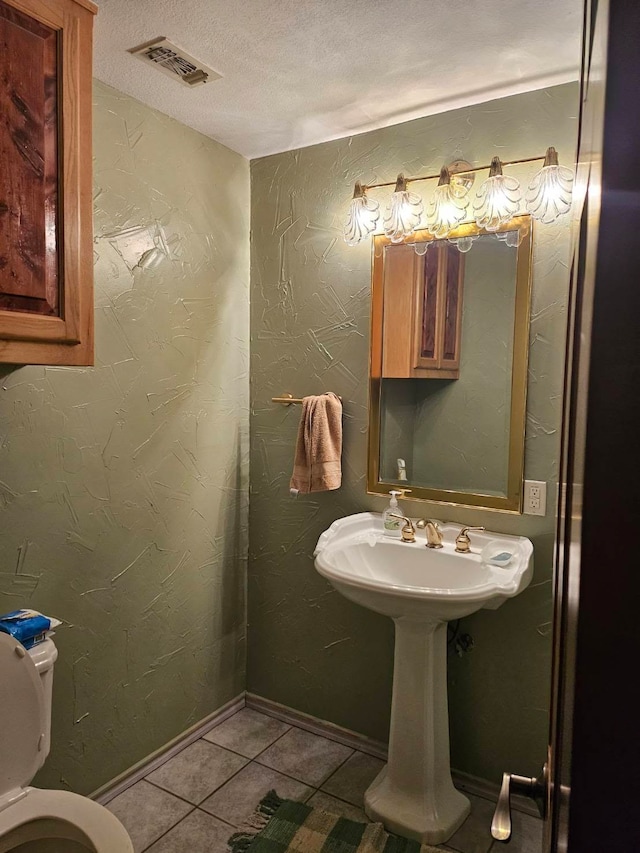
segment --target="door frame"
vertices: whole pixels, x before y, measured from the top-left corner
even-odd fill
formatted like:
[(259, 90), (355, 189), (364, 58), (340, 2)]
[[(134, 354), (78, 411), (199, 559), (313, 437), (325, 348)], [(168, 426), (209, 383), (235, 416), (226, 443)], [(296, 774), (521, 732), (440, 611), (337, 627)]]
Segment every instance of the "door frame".
[(636, 743), (640, 706), (640, 680), (637, 673), (640, 642), (640, 489), (633, 479), (640, 476), (640, 260), (633, 257), (640, 239), (640, 5), (636, 0), (587, 0), (578, 178), (586, 179), (573, 269), (572, 320), (568, 342), (561, 482), (556, 553), (553, 693), (551, 718), (549, 814), (546, 822), (545, 850), (555, 853), (592, 853), (596, 849), (612, 853), (640, 850), (640, 751)]

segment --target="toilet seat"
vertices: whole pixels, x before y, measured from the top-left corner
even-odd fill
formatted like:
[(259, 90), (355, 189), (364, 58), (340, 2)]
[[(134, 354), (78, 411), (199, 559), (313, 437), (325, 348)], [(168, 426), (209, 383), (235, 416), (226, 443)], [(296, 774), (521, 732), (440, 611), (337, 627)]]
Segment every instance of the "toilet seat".
[(132, 842), (120, 821), (105, 808), (92, 800), (71, 792), (39, 789), (27, 787), (47, 757), (50, 707), (47, 703), (38, 667), (50, 669), (57, 655), (55, 648), (51, 642), (33, 655), (9, 635), (0, 632), (0, 719), (2, 723), (2, 735), (0, 739), (0, 853), (8, 853), (24, 842), (59, 838), (78, 842), (94, 853), (134, 853)]
[(44, 763), (47, 725), (46, 711), (40, 677), (31, 657), (20, 643), (7, 634), (0, 633), (0, 709), (2, 716), (2, 737), (0, 741), (0, 804), (29, 784), (37, 771)]
[[(57, 837), (90, 845), (89, 850), (96, 853), (134, 853), (133, 845), (126, 831), (118, 819), (103, 806), (85, 797), (69, 792), (27, 788), (24, 797), (0, 812), (0, 853), (6, 853), (22, 842)], [(50, 826), (45, 835), (38, 827), (37, 821), (55, 822), (56, 827), (53, 832)]]

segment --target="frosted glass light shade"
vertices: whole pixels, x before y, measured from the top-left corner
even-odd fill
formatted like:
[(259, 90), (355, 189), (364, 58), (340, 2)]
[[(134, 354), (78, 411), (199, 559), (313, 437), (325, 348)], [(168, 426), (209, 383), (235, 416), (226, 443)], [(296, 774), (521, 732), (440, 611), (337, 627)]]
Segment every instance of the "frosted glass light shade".
[(489, 176), (482, 184), (479, 189), (473, 206), (476, 222), (478, 226), (490, 232), (497, 230), (519, 212), (521, 201), (520, 183), (516, 178), (502, 175), (502, 165), (498, 157), (493, 157), (491, 164)]
[(439, 239), (447, 237), (450, 232), (465, 219), (469, 202), (467, 193), (451, 186), (450, 173), (444, 166), (441, 170), (439, 183), (434, 192), (433, 198), (430, 203), (427, 215), (427, 230), (435, 237)]
[(357, 181), (354, 191), (354, 195), (350, 204), (348, 215), (343, 228), (344, 240), (350, 246), (355, 246), (374, 231), (379, 218), (379, 203), (373, 199), (369, 199), (361, 184)]
[(420, 196), (407, 190), (407, 182), (403, 175), (398, 175), (395, 190), (391, 197), (390, 204), (384, 222), (384, 230), (386, 235), (392, 243), (399, 243), (412, 234), (418, 226), (423, 212), (423, 203)]
[(463, 237), (451, 239), (447, 242), (454, 244), (461, 253), (466, 253), (470, 251), (474, 243), (478, 236), (467, 236)]
[(508, 246), (514, 248), (518, 248), (529, 233), (529, 225), (525, 220), (519, 227), (509, 231), (495, 233), (495, 236), (498, 240), (503, 242)]
[(555, 148), (551, 147), (547, 149), (543, 168), (534, 177), (529, 185), (526, 197), (526, 204), (528, 212), (536, 219), (547, 224), (554, 222), (558, 217), (569, 212), (571, 204), (574, 175), (572, 170), (558, 165), (558, 157)]

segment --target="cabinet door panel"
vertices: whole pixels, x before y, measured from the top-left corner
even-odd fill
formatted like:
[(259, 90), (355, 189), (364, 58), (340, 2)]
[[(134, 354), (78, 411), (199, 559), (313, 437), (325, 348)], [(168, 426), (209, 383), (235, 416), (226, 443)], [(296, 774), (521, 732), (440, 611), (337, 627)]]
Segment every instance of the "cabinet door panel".
[(0, 0), (0, 363), (93, 365), (93, 281), (91, 165), (91, 86), (93, 17), (98, 9), (91, 0)]
[(58, 103), (58, 32), (0, 1), (0, 77), (4, 84), (0, 89), (0, 113), (4, 118), (4, 129), (0, 137), (0, 297), (0, 310), (60, 317), (59, 279), (58, 188)]
[(434, 251), (432, 246), (431, 251), (427, 251), (424, 261), (424, 274), (423, 285), (421, 289), (421, 297), (422, 301), (419, 321), (420, 339), (416, 362), (413, 367), (437, 367), (437, 338), (438, 334), (437, 313), (439, 262), (439, 247)]
[(446, 369), (459, 369), (462, 302), (462, 294), (464, 274), (464, 257), (455, 246), (450, 245), (443, 248), (447, 253), (446, 272), (443, 277), (444, 290), (443, 299), (444, 305), (441, 355), (440, 366)]

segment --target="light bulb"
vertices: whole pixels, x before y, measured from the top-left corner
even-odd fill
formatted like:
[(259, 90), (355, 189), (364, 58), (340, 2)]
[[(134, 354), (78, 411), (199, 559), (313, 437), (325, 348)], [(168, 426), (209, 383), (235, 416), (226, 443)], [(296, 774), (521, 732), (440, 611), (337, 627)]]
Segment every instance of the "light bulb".
[(343, 231), (345, 242), (350, 246), (355, 246), (374, 231), (379, 218), (379, 203), (367, 197), (366, 192), (360, 182), (356, 182), (353, 196)]
[(434, 192), (433, 199), (430, 204), (427, 216), (427, 230), (435, 237), (439, 239), (444, 238), (461, 222), (465, 219), (467, 209), (469, 202), (466, 191), (461, 192), (460, 189), (452, 186), (450, 174), (447, 167), (442, 167), (439, 182)]
[(521, 201), (520, 186), (519, 181), (511, 176), (503, 176), (502, 171), (502, 165), (499, 157), (494, 157), (491, 163), (489, 177), (483, 182), (478, 191), (474, 205), (475, 220), (478, 226), (490, 232), (496, 231), (518, 213)]
[(390, 204), (384, 222), (385, 233), (392, 243), (401, 243), (405, 237), (409, 236), (417, 229), (423, 210), (423, 204), (420, 196), (407, 190), (407, 181), (401, 173), (397, 178), (395, 190), (391, 197)]
[(534, 176), (529, 185), (526, 198), (527, 211), (536, 219), (547, 224), (554, 222), (558, 217), (569, 212), (571, 205), (572, 191), (574, 175), (572, 170), (558, 165), (558, 156), (555, 148), (548, 147), (542, 169)]

